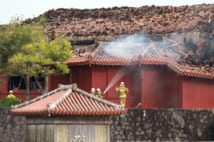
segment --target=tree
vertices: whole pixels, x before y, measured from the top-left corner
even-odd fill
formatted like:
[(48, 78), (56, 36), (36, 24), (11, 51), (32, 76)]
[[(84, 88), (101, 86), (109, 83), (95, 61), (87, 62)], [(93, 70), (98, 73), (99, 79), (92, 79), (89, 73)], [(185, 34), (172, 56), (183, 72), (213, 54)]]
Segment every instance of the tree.
[[(1, 68), (10, 76), (20, 76), (25, 79), (26, 91), (26, 97), (28, 101), (30, 98), (30, 90), (29, 86), (30, 77), (35, 77), (36, 82), (39, 87), (42, 94), (47, 92), (47, 76), (52, 74), (59, 73), (68, 73), (69, 69), (66, 62), (72, 55), (72, 47), (70, 43), (62, 36), (56, 36), (55, 40), (50, 40), (49, 37), (44, 34), (43, 29), (46, 24), (44, 24), (44, 19), (37, 21), (39, 22), (34, 22), (27, 24), (23, 22), (17, 18), (16, 20), (11, 23), (6, 27), (4, 27), (3, 32), (0, 32), (0, 58)], [(45, 77), (45, 88), (42, 87), (38, 80), (39, 77)]]

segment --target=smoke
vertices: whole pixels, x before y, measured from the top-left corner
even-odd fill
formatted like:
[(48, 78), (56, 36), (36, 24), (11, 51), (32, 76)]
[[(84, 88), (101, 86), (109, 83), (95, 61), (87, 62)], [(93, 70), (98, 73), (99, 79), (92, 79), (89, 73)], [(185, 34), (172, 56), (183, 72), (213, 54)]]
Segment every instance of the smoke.
[(125, 74), (125, 70), (124, 69), (120, 69), (117, 73), (112, 79), (108, 86), (107, 87), (104, 91), (103, 94), (104, 94), (118, 82), (116, 81), (119, 81)]
[[(175, 60), (175, 61), (179, 60), (181, 55), (185, 53), (184, 48), (178, 48), (176, 44), (174, 44), (178, 42), (172, 38), (176, 38), (174, 33), (174, 35), (170, 35), (163, 37), (152, 36), (145, 33), (137, 33), (139, 34), (134, 34), (126, 37), (124, 38), (119, 38), (104, 46), (103, 47), (102, 49), (105, 55), (114, 57), (119, 58), (128, 59), (132, 59), (140, 55), (145, 56), (149, 55), (157, 57), (167, 57), (168, 59)], [(180, 47), (185, 47), (181, 45)], [(183, 41), (183, 37), (182, 40), (180, 41)], [(180, 35), (176, 35), (177, 36), (179, 36)]]
[[(204, 61), (209, 61), (209, 63), (214, 63), (214, 57), (212, 56), (214, 52), (214, 48), (211, 48), (214, 43), (208, 42), (203, 43), (209, 43), (209, 46), (206, 46), (207, 45), (200, 42), (202, 41), (206, 41), (207, 37), (206, 35), (198, 34), (197, 33), (193, 34), (182, 34), (174, 33), (159, 37), (149, 35), (145, 33), (140, 33), (136, 34), (121, 38), (121, 37), (102, 47), (101, 49), (105, 56), (113, 57), (117, 59), (128, 59), (130, 60), (139, 56), (140, 55), (143, 57), (150, 56), (158, 58), (164, 58), (175, 61), (182, 64), (196, 64), (200, 65)], [(131, 70), (135, 70), (137, 69), (130, 66), (128, 68), (124, 68), (119, 71), (112, 79), (110, 83), (105, 90), (104, 94), (120, 80), (126, 74)], [(206, 47), (211, 47), (209, 48), (204, 48)]]
[(110, 43), (103, 47), (103, 50), (106, 55), (111, 56), (127, 59), (127, 58), (130, 59), (135, 55), (144, 51), (147, 46), (147, 37), (142, 34), (135, 34), (124, 38), (119, 38)]
[[(140, 55), (144, 56), (149, 55), (160, 57), (167, 57), (176, 60), (180, 57), (180, 53), (172, 51), (175, 49), (169, 48), (167, 53), (165, 49), (165, 48), (170, 46), (172, 43), (168, 40), (166, 38), (158, 37), (152, 37), (144, 33), (139, 33), (141, 34), (136, 34), (128, 36), (124, 38), (119, 38), (108, 44), (107, 45), (102, 47), (102, 49), (104, 53), (104, 55), (116, 57), (116, 58), (131, 59), (135, 58)], [(138, 77), (136, 79), (132, 81), (136, 85), (141, 81), (137, 82), (138, 79), (139, 81), (139, 77), (138, 73), (141, 71), (137, 71), (140, 69), (133, 66), (128, 66), (130, 67), (124, 67), (113, 77), (111, 81), (107, 87), (103, 92), (104, 94), (111, 88), (124, 76), (129, 73), (135, 73), (131, 75)], [(176, 53), (178, 54), (176, 56), (175, 52)]]

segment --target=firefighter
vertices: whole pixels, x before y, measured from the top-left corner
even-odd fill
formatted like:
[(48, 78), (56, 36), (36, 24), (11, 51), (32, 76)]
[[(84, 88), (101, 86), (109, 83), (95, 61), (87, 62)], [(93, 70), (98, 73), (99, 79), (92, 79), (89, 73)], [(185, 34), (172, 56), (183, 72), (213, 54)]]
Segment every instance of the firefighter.
[(120, 85), (119, 89), (118, 87), (116, 87), (116, 91), (119, 92), (120, 98), (120, 102), (121, 106), (125, 107), (127, 92), (128, 94), (128, 90), (125, 86), (124, 82), (121, 82)]
[(9, 92), (9, 96), (8, 94), (7, 98), (16, 98), (14, 94), (13, 96), (13, 91), (11, 89)]
[(95, 95), (95, 88), (91, 88), (91, 93), (94, 97)]
[(101, 92), (100, 88), (97, 88), (96, 93), (96, 97), (101, 98), (102, 100), (103, 96)]

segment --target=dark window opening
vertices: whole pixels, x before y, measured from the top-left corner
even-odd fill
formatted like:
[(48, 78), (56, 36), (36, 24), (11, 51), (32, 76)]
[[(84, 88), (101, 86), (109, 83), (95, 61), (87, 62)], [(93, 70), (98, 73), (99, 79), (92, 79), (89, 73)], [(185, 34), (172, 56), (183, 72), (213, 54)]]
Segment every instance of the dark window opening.
[(71, 40), (71, 44), (74, 45), (90, 45), (95, 43), (95, 41), (93, 40), (81, 40), (75, 41)]
[(9, 86), (9, 90), (15, 89), (16, 88), (20, 90), (25, 90), (26, 89), (25, 84), (25, 82), (23, 78), (18, 76), (13, 76), (15, 77), (10, 77)]
[[(9, 90), (17, 89), (20, 90), (25, 90), (26, 88), (25, 84), (25, 80), (21, 77), (17, 76), (13, 76), (15, 77), (10, 77), (9, 80)], [(30, 80), (30, 90), (35, 90), (39, 91), (40, 90), (39, 87), (36, 82), (35, 77), (31, 77)], [(40, 77), (39, 79), (38, 77), (38, 81), (42, 88), (43, 90), (45, 86), (45, 79)]]
[[(30, 88), (31, 90), (35, 90), (39, 91), (40, 90), (38, 84), (36, 82), (35, 77), (31, 77), (30, 80)], [(45, 79), (41, 77), (37, 79), (42, 88), (43, 90), (45, 86)]]

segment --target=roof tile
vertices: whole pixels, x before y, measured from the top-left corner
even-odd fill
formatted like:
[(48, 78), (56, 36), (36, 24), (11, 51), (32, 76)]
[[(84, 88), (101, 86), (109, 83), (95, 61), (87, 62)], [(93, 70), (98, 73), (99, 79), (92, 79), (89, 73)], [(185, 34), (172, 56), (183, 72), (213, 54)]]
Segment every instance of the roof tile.
[[(109, 115), (120, 114), (125, 112), (125, 110), (122, 106), (114, 104), (110, 102), (97, 98), (94, 96), (78, 88), (79, 89), (73, 89), (69, 93), (69, 89), (68, 85), (65, 87), (61, 86), (56, 92), (43, 98), (35, 100), (30, 101), (30, 104), (26, 103), (19, 106), (17, 106), (13, 109), (11, 111), (12, 114), (22, 114), (27, 115), (42, 114), (46, 114), (51, 113), (49, 114), (64, 115)], [(74, 85), (70, 85), (70, 90), (73, 86)], [(70, 94), (65, 94), (68, 93)], [(54, 107), (49, 107), (52, 106)]]

